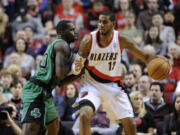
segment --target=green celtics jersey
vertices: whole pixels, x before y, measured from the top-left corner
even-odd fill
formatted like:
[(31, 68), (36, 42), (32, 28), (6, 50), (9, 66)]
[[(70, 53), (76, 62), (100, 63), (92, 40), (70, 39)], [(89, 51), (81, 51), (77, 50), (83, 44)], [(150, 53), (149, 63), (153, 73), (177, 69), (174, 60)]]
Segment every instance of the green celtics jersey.
[[(59, 39), (54, 40), (49, 46), (44, 54), (43, 58), (40, 63), (38, 68), (35, 73), (33, 77), (36, 79), (37, 79), (46, 84), (49, 84), (51, 88), (54, 88), (60, 81), (57, 77), (55, 73), (55, 53), (53, 48), (54, 48), (55, 43), (64, 40), (59, 38)], [(71, 53), (70, 57), (72, 55)]]

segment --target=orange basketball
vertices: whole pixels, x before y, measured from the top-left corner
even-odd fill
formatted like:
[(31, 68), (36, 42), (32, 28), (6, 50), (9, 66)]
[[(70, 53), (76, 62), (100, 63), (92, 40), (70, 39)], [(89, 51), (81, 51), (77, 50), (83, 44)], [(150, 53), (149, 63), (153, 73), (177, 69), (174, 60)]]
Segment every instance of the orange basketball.
[(148, 73), (151, 78), (155, 80), (162, 80), (166, 78), (167, 78), (168, 75), (170, 71), (171, 67), (168, 61), (163, 58), (156, 58), (152, 59), (148, 64), (148, 68), (147, 66)]

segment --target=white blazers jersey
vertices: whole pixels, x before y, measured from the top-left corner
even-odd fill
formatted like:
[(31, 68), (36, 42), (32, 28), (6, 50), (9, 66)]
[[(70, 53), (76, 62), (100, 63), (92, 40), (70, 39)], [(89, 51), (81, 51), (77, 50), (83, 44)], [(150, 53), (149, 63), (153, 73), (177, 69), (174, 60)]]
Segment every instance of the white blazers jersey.
[(97, 39), (98, 33), (98, 31), (91, 32), (91, 45), (90, 52), (88, 56), (88, 63), (86, 64), (86, 68), (91, 76), (92, 77), (97, 81), (106, 83), (107, 82), (111, 82), (120, 81), (121, 79), (120, 72), (121, 54), (121, 49), (120, 45), (119, 32), (115, 30), (113, 32), (113, 36), (111, 40), (108, 44), (104, 46), (100, 46)]

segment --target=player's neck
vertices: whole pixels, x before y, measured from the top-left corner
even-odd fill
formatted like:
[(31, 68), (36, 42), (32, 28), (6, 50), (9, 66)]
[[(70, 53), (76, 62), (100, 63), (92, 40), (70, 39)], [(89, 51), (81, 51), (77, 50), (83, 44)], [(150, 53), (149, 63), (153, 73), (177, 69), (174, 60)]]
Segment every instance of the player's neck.
[(113, 31), (111, 32), (107, 33), (109, 34), (104, 35), (99, 33), (98, 39), (99, 37), (98, 42), (99, 42), (101, 46), (106, 46), (112, 39), (113, 35)]

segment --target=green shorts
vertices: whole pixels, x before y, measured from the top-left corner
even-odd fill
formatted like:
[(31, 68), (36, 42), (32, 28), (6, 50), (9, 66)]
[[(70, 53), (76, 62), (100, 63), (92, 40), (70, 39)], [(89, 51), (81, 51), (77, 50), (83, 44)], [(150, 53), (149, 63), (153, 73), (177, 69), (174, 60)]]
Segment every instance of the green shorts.
[(56, 109), (53, 103), (53, 101), (51, 93), (39, 86), (29, 81), (27, 81), (23, 88), (22, 95), (22, 101), (24, 106), (23, 111), (22, 118), (21, 122), (24, 123), (28, 123), (35, 122), (39, 123), (44, 126), (48, 124), (54, 120), (58, 118), (58, 114)]

